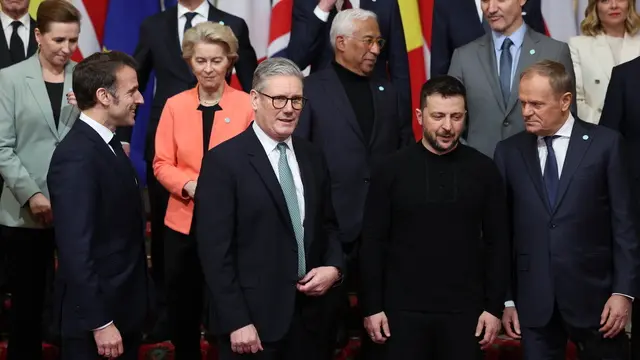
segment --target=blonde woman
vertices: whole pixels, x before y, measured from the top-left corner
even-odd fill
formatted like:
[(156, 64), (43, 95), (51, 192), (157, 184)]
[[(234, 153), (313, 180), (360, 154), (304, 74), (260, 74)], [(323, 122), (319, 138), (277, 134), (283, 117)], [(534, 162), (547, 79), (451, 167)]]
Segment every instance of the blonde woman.
[(640, 36), (638, 32), (640, 25), (640, 16), (636, 13), (635, 0), (589, 0), (581, 26), (582, 35), (571, 38), (569, 43), (576, 79), (576, 91), (578, 110), (578, 117), (585, 121), (597, 124), (599, 122), (612, 69), (616, 66), (640, 56)]

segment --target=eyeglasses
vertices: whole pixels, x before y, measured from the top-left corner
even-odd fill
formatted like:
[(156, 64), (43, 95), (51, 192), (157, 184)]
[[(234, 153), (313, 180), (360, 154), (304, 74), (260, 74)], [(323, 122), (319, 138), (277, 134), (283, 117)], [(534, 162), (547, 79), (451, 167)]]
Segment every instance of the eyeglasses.
[(372, 48), (374, 44), (378, 44), (379, 49), (382, 49), (386, 43), (386, 40), (382, 38), (372, 38), (368, 37), (363, 39), (360, 39), (350, 36), (347, 37), (353, 38), (367, 45), (370, 50)]
[(304, 106), (307, 100), (306, 98), (302, 97), (296, 97), (290, 98), (283, 96), (271, 96), (256, 90), (260, 94), (271, 99), (272, 100), (272, 104), (275, 109), (283, 109), (287, 104), (290, 100), (292, 105), (293, 109), (297, 110), (301, 110)]

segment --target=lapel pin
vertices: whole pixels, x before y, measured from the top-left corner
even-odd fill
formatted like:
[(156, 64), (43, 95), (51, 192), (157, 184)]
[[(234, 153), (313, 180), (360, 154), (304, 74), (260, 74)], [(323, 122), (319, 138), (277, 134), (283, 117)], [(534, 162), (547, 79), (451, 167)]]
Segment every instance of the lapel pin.
[(379, 88), (379, 91), (384, 91), (384, 87), (383, 86), (379, 86), (378, 90)]
[(535, 54), (535, 50), (533, 49), (532, 49), (528, 52), (532, 55), (534, 55)]
[(228, 118), (225, 118), (224, 122), (225, 120), (225, 123), (230, 123), (231, 119), (230, 121), (230, 118), (226, 117)]
[(224, 21), (219, 21), (219, 24), (224, 25), (225, 25)]
[(586, 141), (587, 140), (589, 139), (589, 136), (587, 135), (585, 135), (581, 138)]

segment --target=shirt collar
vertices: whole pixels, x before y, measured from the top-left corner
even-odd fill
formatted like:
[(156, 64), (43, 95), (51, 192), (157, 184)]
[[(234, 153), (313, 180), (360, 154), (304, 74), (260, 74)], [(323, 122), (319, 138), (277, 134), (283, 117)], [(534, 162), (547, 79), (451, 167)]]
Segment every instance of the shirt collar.
[(84, 113), (80, 113), (79, 119), (81, 120), (94, 129), (107, 144), (111, 141), (114, 136), (113, 132), (105, 126), (94, 120), (88, 116)]
[[(268, 156), (272, 151), (277, 150), (277, 146), (279, 142), (273, 139), (264, 132), (258, 125), (256, 121), (254, 121), (252, 127), (265, 151)], [(293, 151), (292, 139), (290, 135), (284, 142), (288, 145), (289, 150)]]
[(492, 31), (492, 37), (496, 52), (500, 50), (506, 38), (510, 38), (516, 48), (520, 48), (522, 46), (527, 29), (525, 22), (515, 32), (508, 36), (502, 34), (494, 31)]
[[(570, 138), (572, 133), (572, 131), (575, 121), (574, 117), (570, 114), (565, 122), (561, 127), (554, 135), (559, 137), (562, 138)], [(543, 139), (543, 137), (538, 136), (538, 141)]]
[[(208, 0), (205, 0), (204, 2), (193, 11), (194, 12), (208, 20), (210, 4)], [(180, 3), (179, 2), (177, 6), (178, 12), (178, 18), (184, 17), (183, 16), (187, 13), (192, 12)]]
[[(8, 15), (1, 11), (0, 12), (0, 22), (2, 26), (2, 28), (5, 32), (10, 31), (11, 31), (9, 34), (13, 31), (11, 27), (11, 23), (15, 20), (11, 18)], [(27, 29), (30, 25), (30, 21), (31, 19), (29, 13), (28, 13), (24, 15), (17, 21), (20, 21)]]

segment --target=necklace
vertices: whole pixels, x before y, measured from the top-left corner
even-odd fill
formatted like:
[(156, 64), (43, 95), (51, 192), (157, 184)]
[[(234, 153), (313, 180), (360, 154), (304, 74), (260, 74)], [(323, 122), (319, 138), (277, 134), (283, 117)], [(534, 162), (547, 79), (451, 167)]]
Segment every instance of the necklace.
[(200, 103), (205, 106), (213, 106), (218, 104), (219, 103), (219, 99), (217, 100), (200, 100)]

